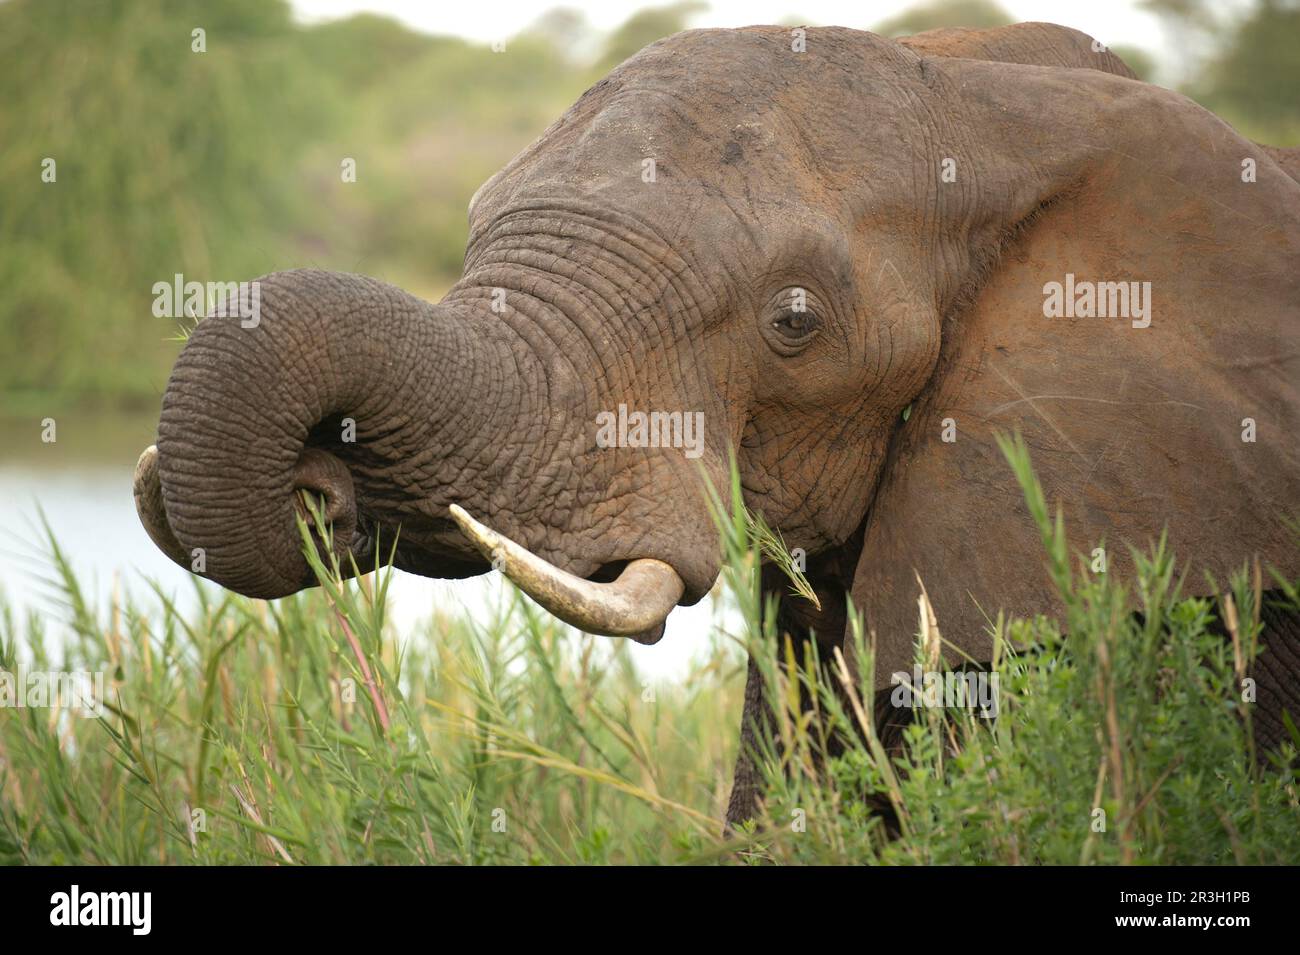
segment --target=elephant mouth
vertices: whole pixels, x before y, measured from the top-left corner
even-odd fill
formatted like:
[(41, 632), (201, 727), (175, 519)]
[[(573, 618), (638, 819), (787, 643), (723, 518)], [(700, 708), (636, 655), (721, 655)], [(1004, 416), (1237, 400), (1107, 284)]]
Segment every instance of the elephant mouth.
[[(460, 556), (465, 542), (552, 615), (588, 633), (629, 638), (641, 644), (655, 644), (662, 638), (668, 614), (681, 601), (687, 586), (671, 564), (651, 557), (606, 562), (584, 577), (565, 570), (472, 517), (461, 505), (451, 504), (449, 512), (463, 540), (461, 547), (450, 546), (447, 533), (437, 533), (430, 539), (402, 542), (401, 535), (386, 532), (387, 525), (358, 506), (351, 476), (340, 460), (327, 452), (305, 449), (294, 473), (295, 506), (307, 525), (314, 526), (318, 513), (332, 528), (333, 547), (346, 574), (354, 564), (363, 573), (378, 561), (424, 576), (455, 578), (473, 576), (486, 570), (482, 562)], [(203, 575), (173, 532), (164, 507), (156, 445), (142, 452), (134, 477), (134, 498), (142, 524), (155, 544), (177, 564)], [(314, 514), (299, 492), (316, 497), (321, 506)], [(311, 575), (296, 590), (315, 584)]]

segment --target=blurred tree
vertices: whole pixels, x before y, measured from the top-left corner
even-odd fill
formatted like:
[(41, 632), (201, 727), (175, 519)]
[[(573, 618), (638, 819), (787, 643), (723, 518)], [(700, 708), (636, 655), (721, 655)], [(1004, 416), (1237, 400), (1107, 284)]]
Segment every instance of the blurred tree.
[(1300, 3), (1281, 0), (1264, 0), (1235, 30), (1222, 53), (1210, 65), (1205, 76), (1204, 102), (1212, 108), (1248, 117), (1251, 122), (1276, 131), (1276, 138), (1295, 142), (1300, 134)]
[(410, 31), (399, 22), (384, 16), (362, 13), (348, 18), (326, 22), (302, 31), (302, 46), (318, 66), (323, 67), (350, 90), (358, 90), (388, 80), (393, 72), (412, 60), (426, 53), (435, 42), (428, 36)]
[(1163, 18), (1190, 28), (1205, 30), (1214, 29), (1218, 24), (1218, 16), (1205, 0), (1140, 0), (1139, 6), (1149, 10)]
[[(0, 339), (0, 380), (8, 390), (154, 394), (177, 322), (154, 317), (152, 285), (180, 272), (207, 279), (250, 277), (273, 268), (288, 233), (312, 220), (310, 199), (291, 178), (298, 159), (334, 114), (327, 86), (292, 43), (295, 31), (285, 2), (234, 0), (215, 9), (200, 0), (144, 0), (87, 4), (70, 0), (11, 0), (0, 7), (0, 176)], [(195, 52), (200, 28), (207, 52)], [(41, 178), (47, 160), (54, 180)]]
[(898, 36), (911, 35), (933, 29), (958, 27), (975, 28), (985, 28), (1005, 25), (1015, 22), (1013, 18), (993, 0), (929, 0), (875, 26), (872, 31), (885, 36)]
[[(88, 401), (153, 404), (175, 356), (177, 319), (153, 316), (153, 285), (180, 275), (199, 283), (246, 280), (270, 271), (307, 265), (371, 273), (433, 297), (458, 276), (466, 238), (466, 202), (475, 189), (569, 105), (592, 79), (588, 67), (573, 64), (542, 36), (521, 33), (501, 54), (457, 38), (422, 35), (386, 18), (365, 14), (312, 26), (296, 25), (285, 0), (101, 0), (0, 0), (0, 228), (0, 413)], [(543, 17), (541, 33), (555, 36), (573, 17)], [(356, 161), (355, 183), (339, 175), (344, 159)], [(195, 28), (205, 30), (205, 53), (192, 50)], [(45, 159), (55, 160), (56, 181), (42, 181)]]
[(1141, 80), (1148, 82), (1152, 82), (1156, 72), (1156, 61), (1150, 53), (1141, 48), (1128, 45), (1110, 46), (1111, 51), (1128, 65)]
[[(1175, 84), (1182, 84), (1198, 74), (1204, 66), (1223, 45), (1223, 38), (1227, 31), (1225, 20), (1232, 8), (1221, 2), (1214, 6), (1202, 0), (1139, 0), (1138, 6), (1156, 15), (1168, 37), (1171, 54), (1172, 79)], [(1240, 2), (1236, 11), (1240, 13)]]
[(1300, 144), (1300, 0), (1258, 0), (1254, 3), (1229, 5), (1198, 0), (1143, 0), (1142, 6), (1154, 12), (1184, 52), (1182, 91), (1218, 112), (1253, 138), (1279, 145)]
[(602, 70), (607, 70), (627, 59), (652, 42), (686, 29), (688, 20), (691, 16), (708, 8), (708, 4), (699, 0), (682, 0), (670, 5), (645, 9), (634, 14), (609, 37), (600, 60)]
[(545, 12), (524, 31), (525, 35), (535, 38), (547, 44), (561, 56), (574, 63), (587, 59), (593, 35), (585, 16), (580, 10), (569, 7), (556, 7)]

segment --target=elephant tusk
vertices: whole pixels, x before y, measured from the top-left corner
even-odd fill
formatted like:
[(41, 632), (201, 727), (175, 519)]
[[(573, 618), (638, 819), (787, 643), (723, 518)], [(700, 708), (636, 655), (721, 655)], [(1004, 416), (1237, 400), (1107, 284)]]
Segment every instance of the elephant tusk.
[(670, 565), (657, 559), (643, 558), (630, 561), (616, 580), (610, 583), (599, 583), (586, 580), (558, 568), (517, 543), (478, 522), (461, 507), (453, 503), (449, 510), (461, 530), (477, 549), (523, 591), (556, 617), (586, 632), (605, 635), (630, 637), (642, 643), (654, 643), (662, 636), (664, 623), (669, 613), (682, 597), (685, 587), (681, 578)]

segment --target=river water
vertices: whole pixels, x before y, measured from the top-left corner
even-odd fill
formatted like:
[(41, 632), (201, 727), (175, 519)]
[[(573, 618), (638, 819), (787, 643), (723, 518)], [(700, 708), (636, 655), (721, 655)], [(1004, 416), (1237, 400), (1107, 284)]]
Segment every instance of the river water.
[[(147, 608), (159, 605), (147, 582), (152, 579), (183, 608), (194, 602), (192, 577), (158, 552), (137, 519), (132, 494), (134, 464), (139, 451), (154, 440), (155, 418), (82, 413), (55, 418), (54, 442), (42, 441), (44, 419), (38, 414), (0, 420), (0, 591), (22, 619), (30, 610), (60, 622), (65, 612), (59, 604), (50, 552), (41, 523), (41, 513), (88, 595), (105, 608), (116, 586)], [(463, 612), (485, 620), (504, 595), (505, 581), (495, 572), (465, 581), (440, 581), (395, 571), (390, 590), (390, 622), (399, 635), (411, 632), (436, 609), (448, 613)], [(673, 611), (663, 640), (653, 648), (628, 643), (635, 665), (645, 677), (657, 680), (681, 680), (694, 660), (706, 656), (722, 603), (709, 597), (695, 606)]]

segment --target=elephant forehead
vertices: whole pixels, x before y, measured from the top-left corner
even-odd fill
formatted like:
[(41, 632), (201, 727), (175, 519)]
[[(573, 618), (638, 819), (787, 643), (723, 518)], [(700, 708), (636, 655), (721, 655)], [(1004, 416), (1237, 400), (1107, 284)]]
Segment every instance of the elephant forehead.
[[(470, 222), (490, 226), (503, 217), (531, 209), (547, 209), (570, 203), (589, 212), (594, 219), (613, 219), (620, 210), (643, 223), (669, 241), (721, 242), (723, 247), (799, 239), (802, 235), (839, 236), (854, 226), (878, 177), (869, 174), (875, 163), (858, 162), (848, 169), (848, 150), (799, 138), (777, 115), (693, 126), (675, 108), (645, 107), (636, 95), (609, 105), (578, 128), (555, 131), (478, 192)], [(845, 168), (835, 184), (828, 184), (829, 165), (842, 162)]]
[(789, 192), (812, 180), (842, 191), (874, 176), (894, 173), (908, 155), (926, 147), (930, 138), (922, 128), (932, 113), (919, 106), (915, 65), (900, 61), (902, 47), (868, 34), (840, 35), (849, 31), (812, 31), (807, 52), (790, 51), (784, 30), (768, 31), (691, 31), (647, 48), (586, 93), (568, 113), (514, 161), (492, 191), (515, 191), (523, 181), (556, 181), (602, 189), (611, 185), (632, 188), (675, 178), (682, 187), (695, 183), (741, 194), (759, 189)]
[(651, 87), (622, 88), (599, 107), (551, 131), (512, 171), (517, 185), (563, 182), (579, 189), (604, 189), (612, 186), (649, 193), (662, 183), (698, 191), (712, 187), (743, 193), (746, 181), (784, 190), (797, 183), (804, 145), (781, 113), (767, 105), (757, 110), (713, 110), (697, 96), (672, 94)]
[[(706, 84), (696, 83), (676, 92), (637, 84), (618, 91), (598, 110), (555, 139), (565, 150), (538, 150), (542, 167), (583, 171), (592, 175), (633, 169), (644, 182), (645, 160), (654, 159), (658, 175), (704, 183), (733, 184), (738, 191), (760, 185), (783, 193), (814, 181), (842, 188), (895, 165), (925, 138), (913, 131), (917, 118), (884, 104), (876, 111), (867, 99), (849, 99), (842, 89), (785, 88), (769, 98), (751, 103), (726, 97), (711, 99), (705, 92)], [(845, 123), (846, 112), (861, 116), (864, 122)]]

